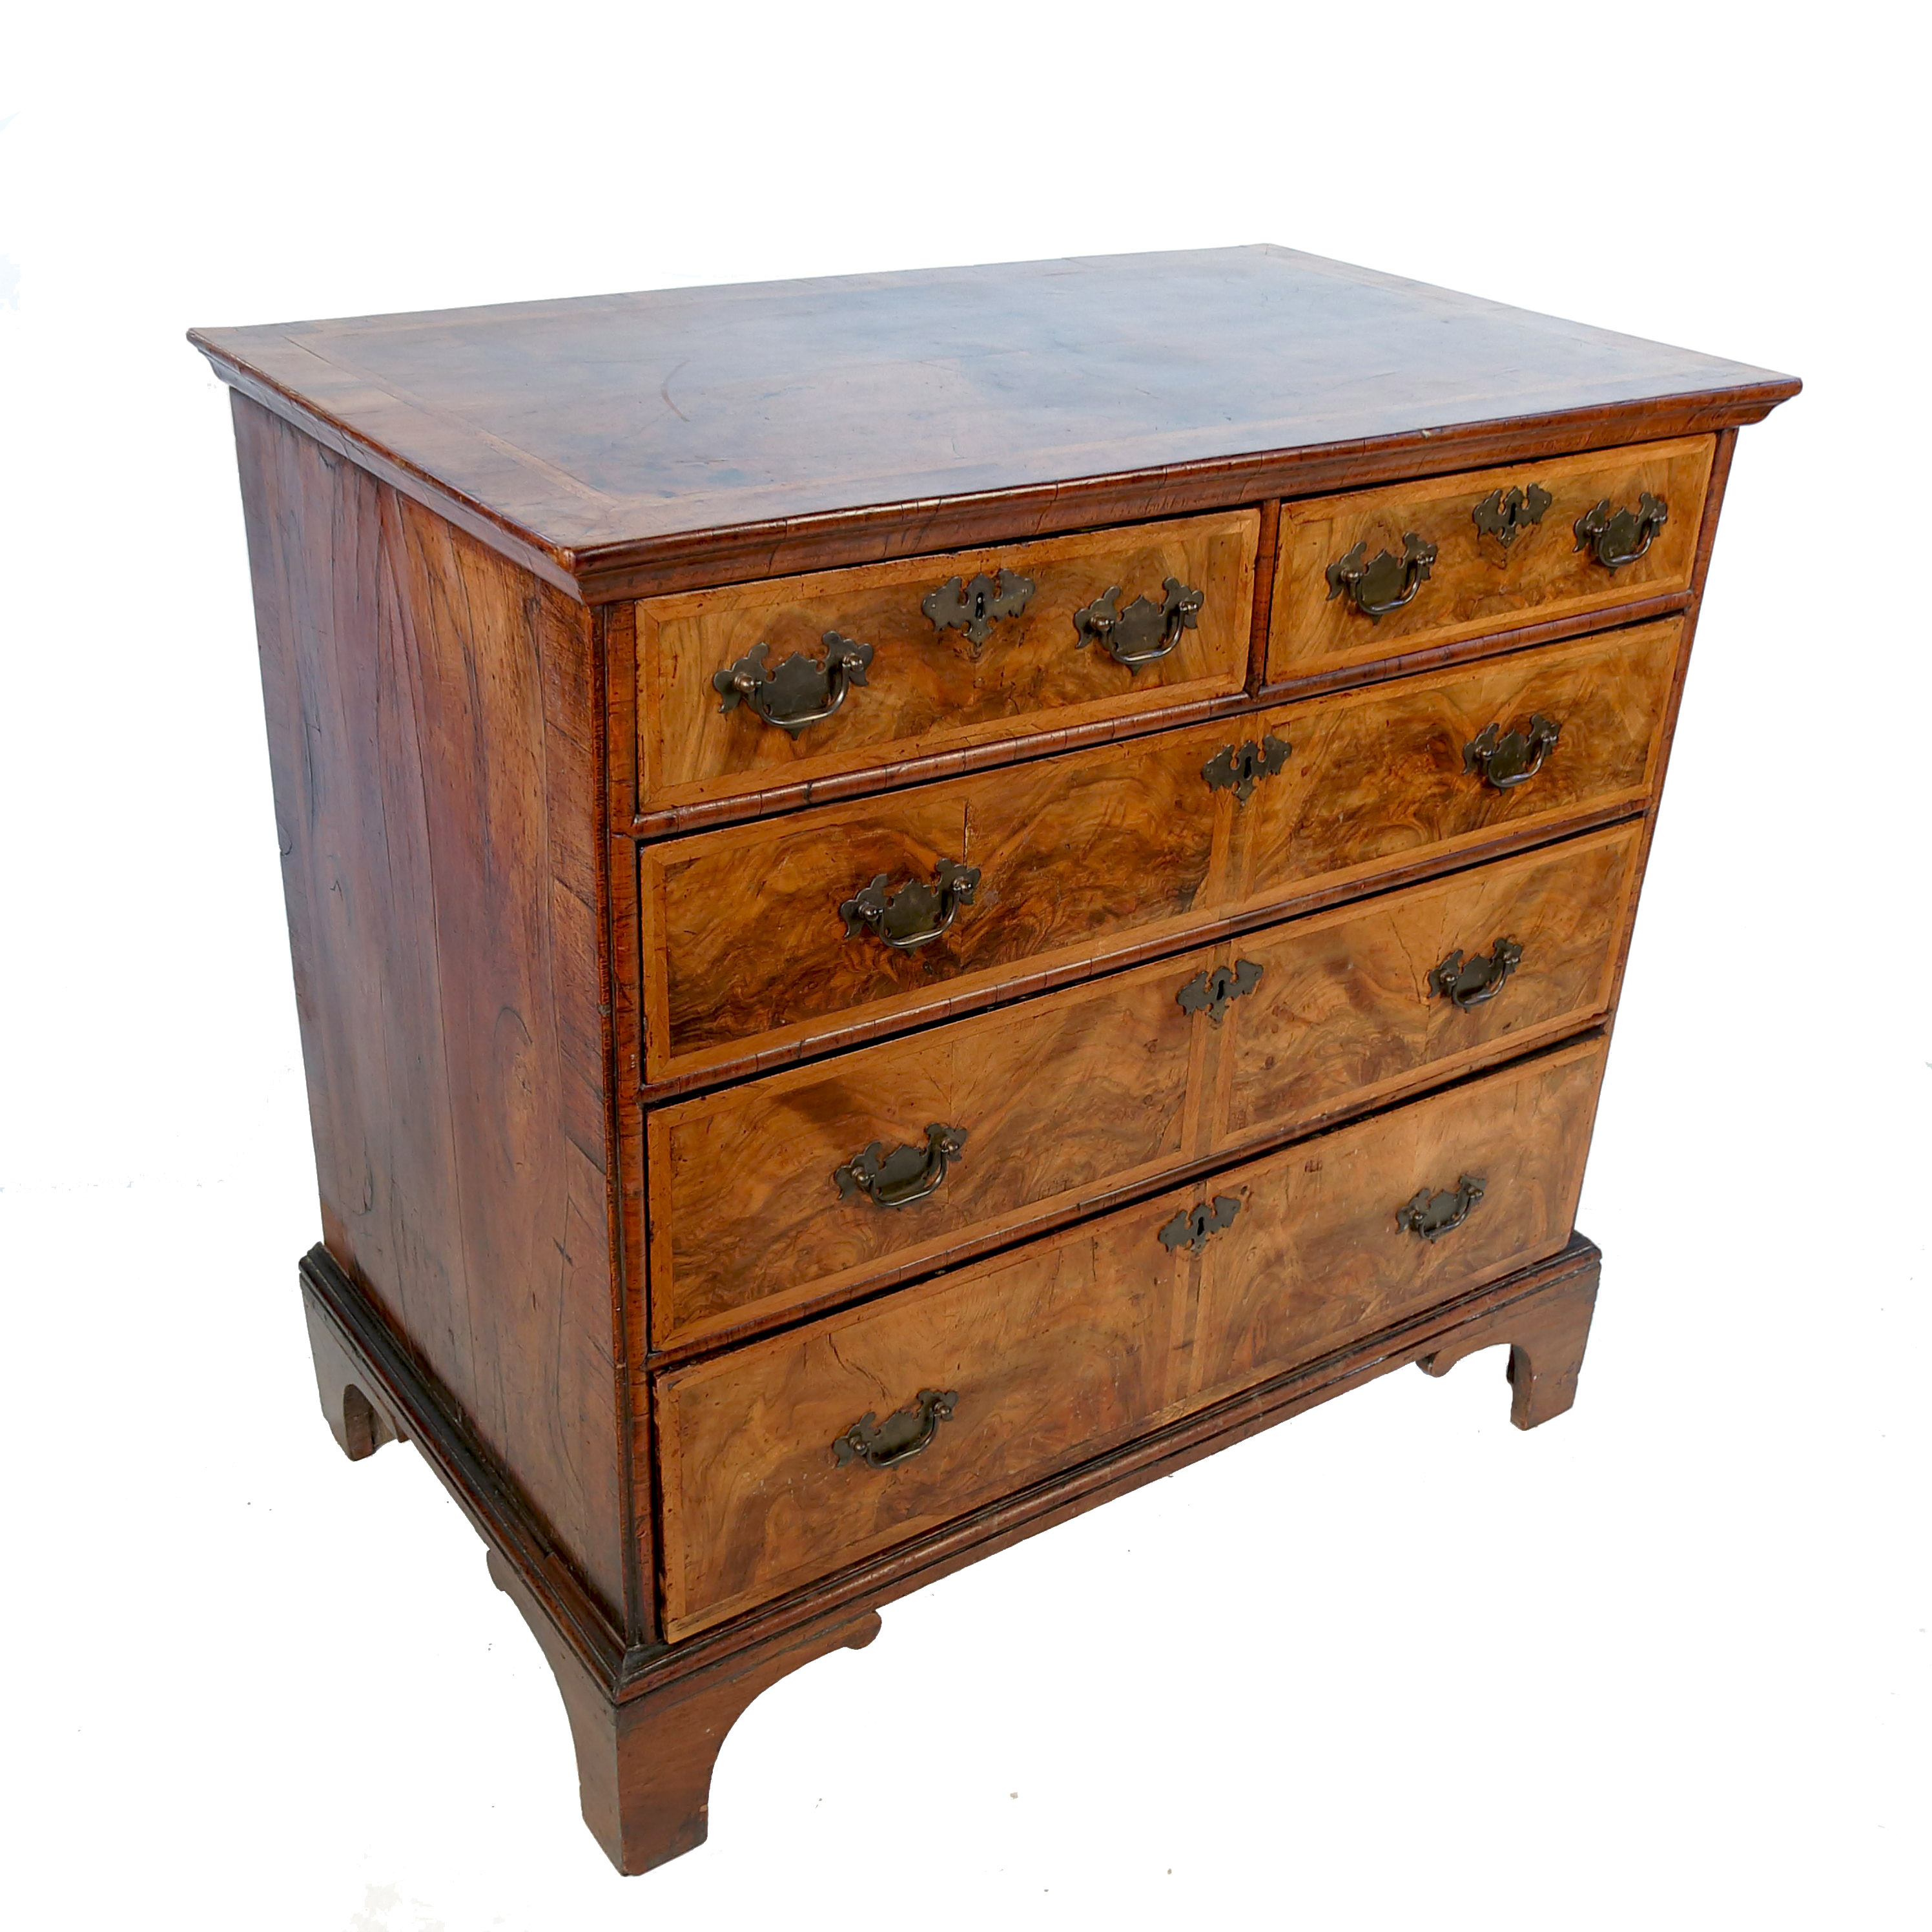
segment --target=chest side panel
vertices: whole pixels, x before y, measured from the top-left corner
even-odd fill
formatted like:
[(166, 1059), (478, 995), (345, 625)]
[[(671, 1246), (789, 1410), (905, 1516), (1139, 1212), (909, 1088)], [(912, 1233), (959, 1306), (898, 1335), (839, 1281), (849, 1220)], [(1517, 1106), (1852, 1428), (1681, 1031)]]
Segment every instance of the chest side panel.
[(597, 694), (588, 611), (239, 396), (235, 404), (287, 910), (326, 1245), (434, 1374), (607, 1606), (624, 1602), (598, 938)]

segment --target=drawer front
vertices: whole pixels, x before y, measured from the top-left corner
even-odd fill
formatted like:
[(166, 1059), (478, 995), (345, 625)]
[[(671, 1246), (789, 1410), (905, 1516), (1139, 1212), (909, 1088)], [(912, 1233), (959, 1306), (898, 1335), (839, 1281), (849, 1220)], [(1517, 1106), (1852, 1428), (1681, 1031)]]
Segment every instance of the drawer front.
[[(647, 1119), (652, 1331), (660, 1348), (860, 1289), (885, 1273), (934, 1262), (950, 1248), (1024, 1226), (1091, 1194), (1153, 1178), (1186, 1157), (1204, 1028), (1176, 1001), (1177, 988), (1212, 966), (1206, 949), (1149, 967), (654, 1111)], [(958, 1153), (932, 1152), (934, 1127), (955, 1130)], [(884, 1206), (926, 1186), (938, 1180), (921, 1198)]]
[[(1124, 1442), (1157, 1423), (1359, 1339), (1556, 1251), (1570, 1234), (1600, 1076), (1603, 1042), (1596, 1037), (1324, 1136), (1211, 1180), (1066, 1231), (1010, 1254), (657, 1378), (667, 1634), (678, 1638), (952, 1520)], [(1466, 1177), (1482, 1184), (1462, 1224), (1428, 1240), (1403, 1226), (1402, 1210), (1420, 1194), (1452, 1193)], [(1236, 1202), (1233, 1217), (1193, 1251), (1161, 1235), (1201, 1200)]]
[[(1245, 511), (645, 600), (635, 608), (641, 804), (652, 806), (736, 796), (1029, 734), (1052, 732), (1240, 690), (1246, 681), (1259, 512)], [(851, 648), (866, 661), (833, 680), (823, 675), (829, 653)], [(782, 722), (829, 710), (814, 722)]]
[[(940, 1017), (957, 994), (1019, 983), (1034, 974), (1083, 972), (1133, 946), (1186, 940), (1204, 920), (1369, 886), (1379, 877), (1642, 804), (1651, 788), (1682, 626), (1676, 618), (1570, 644), (883, 796), (643, 848), (640, 855), (647, 1080), (725, 1068), (780, 1047), (835, 1040), (843, 1027)], [(1508, 758), (1539, 716), (1561, 727), (1534, 776), (1514, 784)], [(1276, 770), (1226, 784), (1238, 746), (1289, 746)]]
[[(1556, 1252), (1571, 1234), (1594, 1120), (1606, 1042), (1597, 1036), (1352, 1126), (1301, 1143), (1238, 1175), (1253, 1192), (1221, 1238), (1191, 1341), (1192, 1385), (1220, 1394), (1366, 1336), (1399, 1318)], [(1479, 1184), (1480, 1192), (1461, 1204), (1467, 1218), (1429, 1240), (1400, 1225), (1401, 1213), (1427, 1194), (1436, 1215), (1454, 1212), (1434, 1197), (1454, 1194), (1466, 1178)]]
[(871, 1285), (1067, 1215), (1178, 1165), (1305, 1129), (1336, 1111), (1383, 1100), (1588, 1024), (1608, 1010), (1615, 961), (1628, 919), (1640, 820), (1298, 920), (947, 1025), (655, 1110), (648, 1120), (653, 1343), (668, 1348), (854, 1295)]
[[(1280, 523), (1267, 677), (1273, 682), (1378, 661), (1520, 626), (1611, 610), (1637, 599), (1688, 590), (1715, 442), (1701, 436), (1283, 504)], [(1665, 512), (1663, 523), (1636, 520), (1647, 498)], [(1582, 524), (1607, 504), (1602, 530)], [(1432, 562), (1416, 549), (1432, 545)]]
[(1292, 1132), (1340, 1109), (1390, 1099), (1424, 1080), (1436, 1083), (1482, 1063), (1580, 1028), (1608, 1012), (1618, 956), (1635, 908), (1641, 820), (1231, 940), (1218, 950), (1232, 969), (1244, 961), (1260, 969), (1252, 991), (1231, 1001), (1222, 1022), (1211, 1111), (1216, 1151)]

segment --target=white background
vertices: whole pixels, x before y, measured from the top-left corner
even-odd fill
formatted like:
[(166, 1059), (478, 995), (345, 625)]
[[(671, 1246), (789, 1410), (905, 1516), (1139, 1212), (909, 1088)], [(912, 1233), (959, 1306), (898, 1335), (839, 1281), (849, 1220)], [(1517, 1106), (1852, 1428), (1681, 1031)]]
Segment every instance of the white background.
[[(1200, 1924), (1225, 1914), (1316, 1927), (1911, 1927), (1927, 1923), (1928, 1556), (1928, 831), (1924, 10), (1859, 5), (1070, 7), (275, 5), (38, 8), (0, 42), (0, 608), (5, 1498), (0, 1903), (16, 1924), (394, 1932), (520, 1928)], [(760, 1700), (724, 1748), (708, 1847), (647, 1879), (618, 1880), (581, 1827), (561, 1704), (472, 1534), (410, 1449), (348, 1466), (318, 1419), (292, 1268), (317, 1231), (226, 404), (183, 328), (716, 281), (1268, 239), (1802, 374), (1806, 393), (1741, 439), (1580, 1220), (1609, 1256), (1580, 1406), (1530, 1436), (1510, 1428), (1499, 1355), (1377, 1384), (887, 1610), (880, 1642), (812, 1666)]]

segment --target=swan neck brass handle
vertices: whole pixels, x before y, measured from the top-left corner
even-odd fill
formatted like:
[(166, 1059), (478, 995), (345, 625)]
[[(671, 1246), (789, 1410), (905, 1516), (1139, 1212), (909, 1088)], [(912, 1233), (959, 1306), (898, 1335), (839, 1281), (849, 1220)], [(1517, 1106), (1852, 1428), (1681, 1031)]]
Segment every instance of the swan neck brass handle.
[(897, 1147), (889, 1156), (883, 1153), (883, 1142), (876, 1141), (834, 1170), (832, 1177), (844, 1202), (862, 1193), (881, 1210), (905, 1208), (933, 1194), (946, 1179), (950, 1161), (961, 1156), (968, 1130), (942, 1123), (928, 1125), (923, 1143)]
[(1412, 531), (1402, 532), (1403, 554), (1399, 557), (1385, 549), (1367, 560), (1366, 538), (1326, 568), (1329, 602), (1346, 593), (1355, 609), (1373, 621), (1406, 606), (1415, 598), (1438, 556), (1438, 546)]
[(1575, 523), (1576, 549), (1589, 548), (1594, 561), (1612, 572), (1640, 560), (1648, 552), (1657, 533), (1667, 521), (1668, 509), (1666, 501), (1647, 491), (1641, 493), (1635, 512), (1625, 506), (1614, 508), (1606, 496)]
[(1460, 949), (1454, 950), (1428, 974), (1428, 985), (1431, 994), (1445, 998), (1460, 1010), (1467, 1011), (1486, 1003), (1500, 992), (1522, 959), (1522, 946), (1505, 938), (1498, 939), (1489, 955), (1475, 954), (1466, 957)]
[(957, 574), (924, 596), (920, 608), (940, 634), (950, 628), (962, 631), (976, 659), (996, 621), (1020, 616), (1036, 588), (1032, 579), (1000, 567), (992, 578), (981, 572), (965, 582)]
[(807, 727), (831, 718), (842, 706), (851, 685), (863, 685), (874, 652), (871, 645), (848, 639), (832, 629), (823, 634), (824, 659), (820, 663), (795, 653), (774, 670), (768, 664), (769, 645), (762, 640), (734, 664), (712, 674), (713, 687), (721, 695), (720, 713), (729, 713), (742, 702), (764, 722), (784, 730), (794, 738)]
[(1425, 1186), (1397, 1211), (1398, 1227), (1431, 1242), (1462, 1226), (1474, 1204), (1483, 1198), (1486, 1184), (1482, 1178), (1461, 1174), (1454, 1190), (1434, 1191)]
[(838, 907), (849, 940), (870, 930), (890, 948), (909, 952), (938, 940), (951, 927), (961, 907), (972, 904), (981, 877), (979, 869), (946, 860), (940, 862), (933, 884), (912, 880), (893, 892), (886, 891), (889, 874), (881, 873)]
[(922, 1388), (911, 1404), (890, 1414), (883, 1424), (878, 1422), (875, 1412), (869, 1411), (836, 1438), (831, 1446), (837, 1463), (842, 1467), (856, 1461), (874, 1469), (888, 1468), (904, 1462), (931, 1445), (940, 1423), (952, 1418), (958, 1397), (957, 1390), (940, 1390)]
[(1533, 713), (1526, 730), (1504, 732), (1493, 722), (1463, 748), (1465, 773), (1478, 776), (1498, 790), (1508, 790), (1536, 776), (1561, 734), (1561, 724), (1539, 712)]
[(1178, 645), (1184, 630), (1196, 628), (1205, 594), (1170, 576), (1163, 581), (1163, 598), (1159, 604), (1141, 595), (1123, 612), (1117, 604), (1122, 586), (1112, 585), (1101, 596), (1073, 614), (1078, 649), (1097, 641), (1115, 660), (1132, 670), (1166, 657)]

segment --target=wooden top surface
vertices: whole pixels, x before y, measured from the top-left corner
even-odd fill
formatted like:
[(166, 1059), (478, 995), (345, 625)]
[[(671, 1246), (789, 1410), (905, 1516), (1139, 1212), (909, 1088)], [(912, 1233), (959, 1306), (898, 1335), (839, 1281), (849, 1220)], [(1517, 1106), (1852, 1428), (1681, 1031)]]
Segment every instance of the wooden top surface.
[(191, 332), (225, 376), (360, 457), (370, 453), (567, 566), (697, 532), (1052, 486), (1232, 458), (1366, 443), (1450, 428), (1691, 395), (1756, 405), (1748, 421), (1798, 387), (1772, 372), (1517, 309), (1270, 245), (756, 284)]

